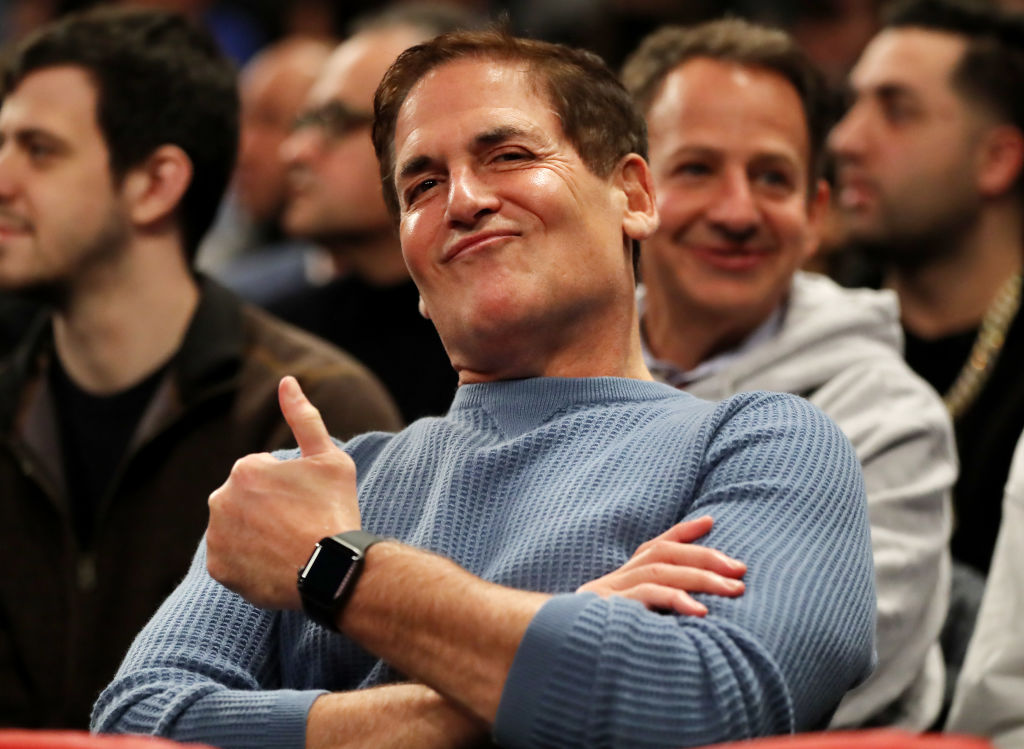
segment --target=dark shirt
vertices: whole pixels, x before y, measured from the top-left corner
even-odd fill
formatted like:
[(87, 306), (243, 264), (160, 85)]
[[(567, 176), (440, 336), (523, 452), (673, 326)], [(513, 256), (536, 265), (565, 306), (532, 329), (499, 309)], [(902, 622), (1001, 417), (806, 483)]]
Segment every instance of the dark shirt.
[(30, 329), (34, 320), (44, 312), (42, 304), (4, 292), (0, 292), (0, 356), (4, 356), (15, 348)]
[(940, 393), (946, 393), (954, 383), (969, 355), (974, 344), (978, 331), (977, 327), (965, 331), (936, 339), (924, 339), (905, 329), (905, 358), (911, 368), (927, 381)]
[(166, 363), (134, 386), (110, 395), (95, 395), (83, 390), (69, 378), (60, 362), (59, 357), (54, 355), (49, 370), (50, 384), (54, 399), (65, 476), (75, 529), (82, 548), (91, 548), (95, 517), (105, 494), (112, 485), (115, 474), (123, 460), (130, 439), (147, 405), (168, 368)]
[[(1015, 446), (1024, 428), (1024, 311), (1020, 311), (1012, 323), (990, 378), (974, 401), (954, 423), (960, 463), (960, 475), (954, 489), (954, 527), (951, 545), (953, 557), (987, 573), (1000, 523), (1003, 492)], [(906, 330), (906, 357), (909, 365), (941, 393), (947, 392), (969, 356), (977, 333), (976, 329), (933, 340), (922, 339)]]
[(268, 305), (268, 309), (277, 316), (339, 346), (363, 363), (381, 380), (396, 402), (406, 423), (425, 416), (446, 414), (457, 385), (456, 375), (432, 323), (418, 313), (418, 290), (411, 280), (395, 286), (381, 287), (368, 284), (354, 277), (345, 277), (319, 287), (311, 288)]

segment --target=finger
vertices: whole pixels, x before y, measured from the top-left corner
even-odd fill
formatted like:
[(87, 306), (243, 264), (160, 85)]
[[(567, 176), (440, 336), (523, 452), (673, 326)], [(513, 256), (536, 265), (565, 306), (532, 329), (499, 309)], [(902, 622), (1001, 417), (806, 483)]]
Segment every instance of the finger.
[(307, 457), (327, 452), (336, 449), (318, 411), (303, 393), (296, 379), (291, 376), (286, 376), (280, 382), (278, 395), (280, 407), (286, 421), (289, 425), (303, 456)]
[(690, 543), (707, 534), (713, 526), (713, 519), (706, 515), (695, 519), (682, 521), (676, 524), (661, 534), (639, 546), (634, 554), (642, 552), (659, 542), (666, 541), (678, 543)]
[(655, 610), (670, 611), (685, 615), (704, 617), (708, 612), (708, 608), (699, 602), (684, 591), (665, 586), (650, 583), (646, 583), (614, 594), (641, 602), (649, 609)]
[(706, 570), (725, 576), (735, 578), (743, 577), (747, 570), (746, 564), (732, 558), (715, 549), (697, 545), (661, 541), (651, 545), (639, 555), (630, 560), (630, 567), (634, 568), (649, 564), (664, 563), (682, 567), (689, 567)]
[(629, 589), (645, 584), (654, 584), (692, 593), (704, 593), (729, 597), (741, 595), (745, 590), (745, 583), (707, 570), (664, 563), (654, 563), (635, 568), (608, 581), (609, 586), (619, 590)]
[(711, 529), (714, 522), (711, 516), (706, 515), (690, 520), (685, 520), (675, 525), (663, 534), (667, 539), (683, 543), (690, 543), (707, 534)]

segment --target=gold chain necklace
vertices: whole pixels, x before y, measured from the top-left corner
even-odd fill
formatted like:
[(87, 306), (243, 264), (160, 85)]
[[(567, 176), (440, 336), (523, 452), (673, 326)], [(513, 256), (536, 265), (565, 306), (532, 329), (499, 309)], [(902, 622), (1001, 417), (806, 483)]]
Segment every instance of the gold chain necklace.
[(1007, 331), (1020, 306), (1022, 273), (1017, 273), (1005, 281), (996, 297), (987, 310), (969, 356), (953, 384), (942, 398), (954, 422), (972, 404), (990, 377), (1004, 345)]

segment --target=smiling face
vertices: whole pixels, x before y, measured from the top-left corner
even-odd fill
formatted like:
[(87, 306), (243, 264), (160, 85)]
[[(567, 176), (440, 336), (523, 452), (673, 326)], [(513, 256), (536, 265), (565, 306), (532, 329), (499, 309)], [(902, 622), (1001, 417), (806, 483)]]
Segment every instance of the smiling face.
[[(558, 358), (571, 348), (592, 346), (596, 336), (607, 335), (609, 320), (621, 328), (632, 314), (632, 271), (627, 236), (645, 231), (631, 223), (620, 167), (606, 180), (592, 174), (565, 136), (555, 111), (532, 82), (537, 79), (524, 65), (471, 58), (442, 65), (429, 72), (413, 87), (398, 113), (394, 143), (402, 248), (411, 273), (456, 369), (483, 372), (551, 373), (544, 363)], [(626, 157), (626, 172), (640, 171), (646, 179), (646, 166), (639, 157)]]
[(816, 223), (826, 200), (823, 187), (808, 201), (809, 140), (805, 117), (797, 91), (785, 78), (773, 72), (698, 57), (677, 67), (667, 76), (647, 112), (652, 170), (662, 222), (656, 234), (642, 246), (641, 267), (651, 302), (706, 317), (728, 318), (751, 329), (770, 314), (787, 292), (793, 274), (817, 247)]
[(0, 288), (28, 291), (42, 291), (65, 287), (125, 248), (130, 222), (110, 173), (108, 151), (96, 119), (96, 90), (90, 78), (82, 69), (67, 66), (41, 69), (28, 75), (4, 100), (0, 113)]
[(914, 263), (938, 251), (972, 221), (981, 206), (975, 179), (976, 148), (984, 121), (952, 87), (952, 74), (965, 49), (965, 40), (953, 34), (910, 28), (883, 30), (868, 46), (849, 77), (855, 101), (830, 136), (829, 144), (837, 159), (838, 202), (849, 237), (885, 249), (894, 261)]

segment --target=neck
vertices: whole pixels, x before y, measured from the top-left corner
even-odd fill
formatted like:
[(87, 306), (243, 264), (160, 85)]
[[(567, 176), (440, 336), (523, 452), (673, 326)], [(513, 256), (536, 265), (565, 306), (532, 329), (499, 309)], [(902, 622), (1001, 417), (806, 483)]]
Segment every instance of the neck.
[(733, 311), (718, 312), (692, 306), (678, 296), (657, 285), (647, 285), (646, 290), (646, 309), (642, 325), (648, 349), (657, 359), (671, 363), (683, 371), (690, 371), (706, 360), (737, 346), (771, 315), (774, 308), (756, 311), (748, 315), (739, 316)]
[(961, 247), (936, 262), (911, 269), (895, 268), (887, 271), (884, 285), (896, 291), (900, 301), (904, 327), (916, 335), (925, 338), (936, 338), (970, 329), (978, 326), (1007, 278), (1021, 271), (1023, 247), (1021, 237), (1024, 226), (1015, 209), (1001, 211), (991, 210), (982, 213), (977, 225), (966, 235)]
[(182, 251), (173, 240), (147, 242), (147, 247), (133, 246), (127, 249), (118, 260), (90, 272), (87, 278), (76, 279), (63, 305), (53, 313), (56, 353), (71, 380), (84, 390), (97, 394), (111, 394), (125, 389), (140, 381), (166, 362), (179, 348), (198, 301), (198, 289), (185, 262)]
[[(488, 343), (465, 356), (452, 355), (452, 364), (459, 374), (459, 385), (534, 377), (600, 377), (605, 376), (647, 380), (653, 379), (643, 360), (638, 321), (635, 304), (629, 303), (629, 315), (607, 315), (580, 325), (552, 326), (529, 324), (503, 335), (485, 335), (480, 338)], [(538, 330), (545, 331), (547, 335), (538, 336)]]
[(402, 255), (400, 245), (393, 231), (390, 228), (378, 233), (335, 240), (327, 244), (327, 248), (336, 262), (340, 271), (350, 272), (369, 284), (376, 286), (394, 286), (409, 280), (409, 274)]

